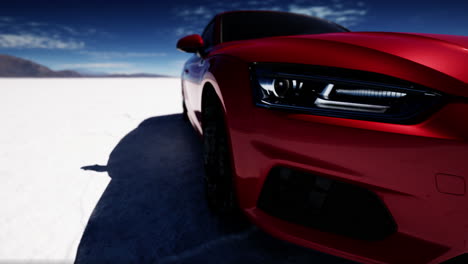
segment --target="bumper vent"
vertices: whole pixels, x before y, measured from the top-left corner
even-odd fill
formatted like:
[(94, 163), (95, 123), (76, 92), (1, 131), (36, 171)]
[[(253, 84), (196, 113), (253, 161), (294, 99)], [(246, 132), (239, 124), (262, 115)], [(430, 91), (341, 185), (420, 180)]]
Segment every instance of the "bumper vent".
[(257, 204), (258, 208), (275, 217), (301, 225), (358, 239), (367, 240), (382, 240), (397, 230), (397, 226), (388, 210), (378, 196), (364, 188), (357, 186), (282, 167), (272, 169), (265, 182)]

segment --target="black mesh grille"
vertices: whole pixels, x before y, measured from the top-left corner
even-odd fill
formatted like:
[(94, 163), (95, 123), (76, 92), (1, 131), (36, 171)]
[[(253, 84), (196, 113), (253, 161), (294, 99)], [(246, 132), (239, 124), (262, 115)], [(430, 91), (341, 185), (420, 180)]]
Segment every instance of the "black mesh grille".
[(275, 217), (298, 224), (358, 239), (369, 240), (379, 240), (383, 239), (396, 231), (397, 227), (391, 215), (381, 200), (372, 192), (364, 188), (346, 183), (332, 180), (314, 175), (281, 167), (277, 167), (272, 170), (267, 178), (258, 201), (258, 208)]

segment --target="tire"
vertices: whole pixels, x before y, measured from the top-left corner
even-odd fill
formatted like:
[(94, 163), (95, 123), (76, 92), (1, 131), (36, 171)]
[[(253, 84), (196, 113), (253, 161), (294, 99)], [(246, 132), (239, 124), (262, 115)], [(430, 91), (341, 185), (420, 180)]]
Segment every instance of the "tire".
[(204, 181), (205, 187), (205, 192), (208, 205), (211, 210), (218, 214), (225, 215), (231, 215), (239, 213), (234, 187), (228, 137), (224, 120), (222, 107), (220, 103), (213, 100), (205, 105), (202, 112), (203, 116), (203, 121), (202, 125), (203, 131), (203, 154), (205, 173)]

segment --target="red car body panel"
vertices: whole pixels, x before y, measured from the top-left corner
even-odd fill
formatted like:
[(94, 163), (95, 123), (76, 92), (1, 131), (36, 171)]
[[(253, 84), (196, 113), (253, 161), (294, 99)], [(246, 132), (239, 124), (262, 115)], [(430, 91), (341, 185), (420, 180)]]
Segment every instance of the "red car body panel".
[[(355, 33), (348, 32), (327, 34), (279, 37), (222, 43), (215, 46), (206, 57), (194, 57), (186, 63), (182, 77), (184, 101), (187, 107), (189, 119), (197, 130), (202, 134), (200, 114), (203, 90), (209, 86), (214, 89), (223, 105), (230, 140), (235, 183), (240, 207), (255, 224), (276, 237), (304, 246), (364, 263), (438, 263), (468, 252), (468, 199), (465, 188), (465, 182), (468, 175), (468, 71), (468, 37), (422, 34), (369, 32)], [(450, 101), (423, 121), (415, 124), (396, 124), (278, 111), (257, 107), (253, 102), (249, 65), (254, 62), (291, 63), (337, 67), (383, 74), (422, 85), (452, 96)], [(375, 193), (388, 208), (398, 227), (397, 232), (380, 241), (362, 241), (298, 225), (270, 216), (257, 207), (257, 201), (269, 171), (276, 166), (284, 166), (361, 186)]]

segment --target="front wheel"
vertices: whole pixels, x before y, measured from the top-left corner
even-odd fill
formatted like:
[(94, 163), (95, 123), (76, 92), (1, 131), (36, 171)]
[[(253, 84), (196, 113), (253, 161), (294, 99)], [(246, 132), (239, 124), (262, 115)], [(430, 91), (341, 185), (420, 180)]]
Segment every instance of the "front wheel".
[(207, 201), (210, 208), (217, 213), (226, 214), (238, 213), (239, 210), (237, 204), (234, 188), (228, 138), (222, 108), (219, 102), (206, 105), (203, 109), (203, 152), (205, 172), (204, 182)]

